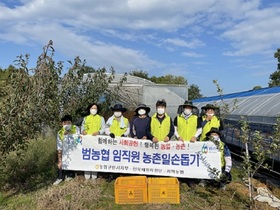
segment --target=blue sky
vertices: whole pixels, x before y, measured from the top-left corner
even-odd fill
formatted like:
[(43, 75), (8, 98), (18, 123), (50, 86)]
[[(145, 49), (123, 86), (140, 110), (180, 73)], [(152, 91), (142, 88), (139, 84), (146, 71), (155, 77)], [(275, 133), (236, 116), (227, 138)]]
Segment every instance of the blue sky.
[(147, 72), (149, 76), (162, 76), (168, 74), (185, 77), (189, 85), (194, 84), (198, 86), (204, 96), (217, 95), (216, 88), (212, 81), (217, 79), (225, 94), (249, 90), (258, 85), (267, 88), (270, 74), (277, 70), (277, 61), (274, 57), (274, 53), (280, 46), (280, 0), (130, 0), (57, 0), (53, 1), (41, 0), (0, 0), (0, 68), (6, 68), (21, 54), (30, 54), (29, 68), (34, 67), (38, 56), (41, 54), (43, 46), (47, 44), (49, 40), (53, 40), (55, 51), (55, 61), (63, 61), (72, 60), (77, 56), (87, 61), (87, 65), (97, 68), (102, 67), (114, 67), (117, 73), (122, 73), (134, 70), (142, 70)]

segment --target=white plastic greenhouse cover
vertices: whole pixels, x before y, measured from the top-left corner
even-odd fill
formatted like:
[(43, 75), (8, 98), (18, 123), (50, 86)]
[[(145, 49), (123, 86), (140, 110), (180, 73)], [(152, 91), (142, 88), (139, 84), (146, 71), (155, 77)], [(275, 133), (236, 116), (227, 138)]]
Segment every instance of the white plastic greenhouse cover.
[[(156, 112), (155, 105), (158, 99), (159, 100), (165, 99), (167, 106), (167, 112), (173, 120), (177, 114), (177, 110), (179, 105), (183, 104), (186, 99), (187, 101), (188, 94), (188, 90), (187, 85), (178, 85), (160, 84), (156, 84), (146, 79), (130, 75), (127, 75), (126, 78), (127, 79), (123, 84), (121, 88), (121, 94), (119, 98), (119, 101), (124, 104), (127, 109), (134, 110), (138, 104), (143, 103), (151, 108), (150, 115)], [(113, 88), (120, 80), (124, 75), (122, 74), (115, 74), (115, 79), (111, 82), (110, 86)], [(83, 77), (86, 78), (86, 76)]]
[(187, 86), (164, 85), (163, 85), (156, 84), (152, 85), (147, 85), (143, 86), (143, 96), (142, 103), (143, 103), (147, 105), (151, 108), (151, 115), (156, 112), (156, 104), (157, 100), (160, 100), (165, 99), (165, 100), (167, 104), (167, 112), (169, 116), (173, 119), (174, 119), (177, 114), (178, 106), (182, 104), (183, 104), (187, 97), (188, 93)]
[(274, 87), (270, 88), (264, 88), (260, 89), (241, 92), (237, 93), (227, 94), (220, 96), (215, 96), (197, 99), (193, 100), (194, 105), (196, 105), (199, 109), (203, 106), (207, 104), (214, 104), (218, 106), (222, 106), (222, 100), (232, 108), (235, 100), (237, 100), (237, 108), (233, 111), (225, 118), (235, 120), (239, 120), (241, 116), (246, 116), (248, 121), (256, 123), (271, 124), (275, 124), (277, 116), (280, 114), (280, 87)]

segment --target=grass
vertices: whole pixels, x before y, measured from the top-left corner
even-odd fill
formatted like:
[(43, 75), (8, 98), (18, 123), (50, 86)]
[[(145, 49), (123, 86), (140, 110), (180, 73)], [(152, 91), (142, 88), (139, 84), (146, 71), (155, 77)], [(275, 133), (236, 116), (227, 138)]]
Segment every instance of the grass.
[[(203, 209), (216, 210), (223, 209), (230, 210), (255, 209), (271, 210), (276, 208), (271, 207), (266, 203), (261, 203), (256, 201), (254, 205), (250, 204), (248, 194), (248, 189), (242, 181), (240, 173), (241, 169), (235, 164), (232, 171), (233, 181), (227, 185), (226, 191), (212, 186), (203, 187), (196, 185), (193, 189), (181, 181), (180, 186), (180, 204), (160, 204), (146, 203), (135, 205), (119, 205), (115, 203), (114, 185), (114, 181), (108, 182), (102, 178), (95, 180), (85, 180), (83, 176), (79, 175), (69, 182), (63, 182), (57, 186), (53, 186), (52, 183), (55, 179), (57, 170), (56, 165), (56, 150), (55, 138), (41, 139), (35, 141), (31, 141), (27, 151), (22, 151), (20, 158), (13, 152), (5, 160), (5, 164), (0, 165), (0, 205), (1, 210), (19, 209), (24, 210), (51, 210), (56, 209), (79, 210), (147, 210), (151, 209), (180, 210), (205, 210)], [(274, 187), (271, 192), (276, 197), (280, 198), (280, 188)], [(266, 187), (262, 183), (255, 181), (255, 187)]]
[[(198, 210), (211, 209), (215, 210), (219, 209), (236, 210), (249, 209), (249, 203), (247, 195), (247, 188), (244, 184), (237, 182), (233, 182), (228, 185), (226, 190), (222, 190), (211, 186), (201, 187), (197, 185), (193, 188), (191, 188), (184, 183), (180, 183), (180, 204), (155, 204), (121, 205), (115, 204), (114, 189), (114, 181), (108, 183), (105, 179), (101, 178), (94, 180), (85, 180), (83, 176), (79, 176), (68, 182), (64, 182), (57, 186), (47, 185), (42, 188), (27, 193), (19, 192), (16, 193), (8, 192), (0, 194), (0, 209), (4, 210), (17, 209), (32, 209), (36, 210), (59, 209), (80, 209), (85, 210), (89, 209), (106, 210), (134, 210), (165, 209), (190, 210), (194, 209)], [(274, 209), (267, 204), (257, 202), (257, 207), (251, 209), (262, 209), (267, 210)], [(279, 196), (280, 192), (278, 188), (274, 190)]]

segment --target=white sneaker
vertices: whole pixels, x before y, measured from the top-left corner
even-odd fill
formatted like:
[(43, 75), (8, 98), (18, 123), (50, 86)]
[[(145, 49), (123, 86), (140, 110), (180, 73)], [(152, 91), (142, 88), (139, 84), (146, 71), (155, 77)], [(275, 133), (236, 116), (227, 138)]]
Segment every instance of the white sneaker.
[(91, 172), (91, 178), (93, 179), (97, 179), (97, 172)]
[(64, 179), (57, 179), (53, 184), (53, 185), (57, 185), (61, 183), (63, 180)]
[(67, 177), (66, 176), (65, 181), (69, 181), (73, 179), (72, 177)]
[(89, 171), (85, 171), (84, 173), (85, 179), (90, 179), (91, 177), (91, 172)]
[(222, 183), (220, 183), (220, 189), (222, 190), (226, 190), (226, 184)]
[(201, 181), (200, 179), (199, 186), (204, 187), (206, 186), (206, 181), (202, 179)]

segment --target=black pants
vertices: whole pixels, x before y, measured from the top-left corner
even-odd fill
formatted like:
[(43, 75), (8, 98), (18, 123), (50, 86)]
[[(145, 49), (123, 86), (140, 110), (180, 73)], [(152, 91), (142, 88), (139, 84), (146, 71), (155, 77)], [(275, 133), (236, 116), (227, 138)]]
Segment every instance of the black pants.
[(65, 179), (65, 176), (69, 177), (74, 178), (75, 174), (74, 175), (74, 171), (66, 170), (58, 169), (58, 179)]

